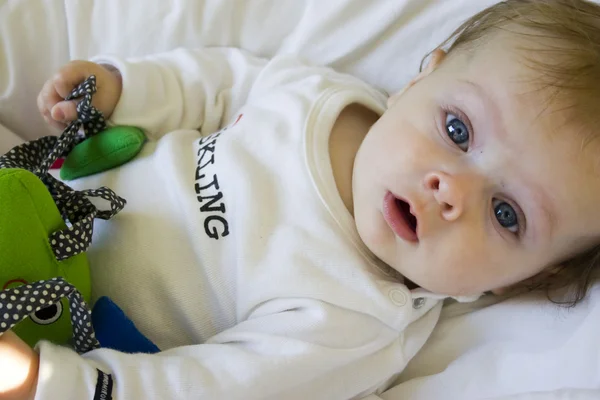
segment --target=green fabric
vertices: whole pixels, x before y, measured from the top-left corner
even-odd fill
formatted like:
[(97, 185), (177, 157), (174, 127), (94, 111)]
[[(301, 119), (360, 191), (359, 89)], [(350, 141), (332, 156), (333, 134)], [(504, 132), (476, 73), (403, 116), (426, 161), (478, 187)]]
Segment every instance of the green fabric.
[(143, 132), (139, 128), (123, 126), (109, 128), (77, 145), (70, 153), (66, 159), (60, 171), (60, 175), (63, 180), (70, 180), (104, 171), (122, 165), (137, 155), (143, 146), (145, 139)]
[[(91, 281), (88, 261), (85, 253), (60, 262), (56, 260), (48, 241), (49, 234), (54, 231), (67, 228), (50, 194), (42, 182), (30, 172), (22, 169), (0, 169), (0, 289), (18, 286), (22, 284), (61, 276), (80, 291), (85, 300), (89, 303), (91, 295)], [(28, 318), (13, 329), (24, 341), (33, 346), (42, 338), (64, 345), (72, 336), (69, 308), (67, 301), (63, 299), (63, 313), (57, 321), (49, 325), (38, 325)]]

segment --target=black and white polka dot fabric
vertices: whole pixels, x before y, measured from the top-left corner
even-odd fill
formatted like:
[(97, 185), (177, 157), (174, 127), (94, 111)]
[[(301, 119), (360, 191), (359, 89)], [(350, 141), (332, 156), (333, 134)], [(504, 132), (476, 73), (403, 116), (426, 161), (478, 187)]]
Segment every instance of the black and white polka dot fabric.
[[(80, 142), (106, 128), (106, 124), (103, 115), (92, 106), (92, 96), (96, 91), (96, 81), (94, 75), (90, 77), (73, 91), (65, 100), (81, 99), (77, 106), (78, 119), (69, 124), (60, 137), (48, 136), (17, 146), (0, 158), (0, 168), (19, 168), (28, 170), (36, 175), (46, 186), (67, 225), (65, 229), (51, 233), (48, 239), (57, 261), (64, 260), (86, 251), (91, 244), (94, 218), (109, 220), (127, 204), (125, 200), (106, 187), (79, 191), (74, 190), (48, 173), (49, 169), (58, 158), (65, 156)], [(0, 291), (0, 335), (28, 317), (33, 318), (36, 313), (47, 308), (60, 306), (60, 300), (67, 297), (69, 301), (73, 330), (74, 347), (80, 354), (99, 347), (91, 323), (91, 311), (78, 290), (59, 276), (50, 280), (36, 282)], [(110, 205), (109, 210), (100, 210), (88, 199), (99, 198), (106, 200)]]
[(45, 308), (50, 307), (58, 303), (65, 297), (69, 299), (74, 345), (75, 350), (80, 353), (84, 353), (100, 346), (95, 336), (91, 322), (91, 314), (86, 303), (76, 289), (62, 278), (55, 278), (45, 281), (41, 281), (6, 290), (0, 292), (0, 335), (13, 327), (18, 323)]
[[(49, 174), (48, 170), (57, 159), (68, 154), (74, 146), (86, 138), (95, 135), (107, 127), (102, 113), (92, 106), (92, 97), (96, 90), (96, 77), (92, 75), (84, 82), (72, 91), (65, 100), (81, 99), (77, 106), (78, 119), (69, 124), (60, 137), (48, 136), (16, 147), (0, 158), (0, 168), (20, 168), (29, 170), (38, 176), (48, 189), (54, 200), (64, 220), (70, 224), (68, 228), (54, 233), (50, 236), (49, 241), (57, 260), (63, 260), (86, 251), (91, 243), (93, 228), (93, 219), (98, 218), (108, 220), (122, 210), (126, 203), (124, 199), (118, 196), (111, 190), (105, 187), (93, 190), (75, 191)], [(97, 197), (106, 200), (110, 203), (110, 210), (98, 210), (88, 198)]]
[(106, 128), (105, 119), (101, 112), (92, 106), (92, 97), (96, 90), (96, 78), (92, 75), (68, 95), (64, 100), (80, 100), (77, 106), (78, 119), (69, 124), (60, 137), (48, 136), (17, 146), (0, 158), (0, 168), (24, 168), (41, 176), (46, 175), (48, 170), (57, 159), (69, 153), (75, 146), (86, 138), (94, 135)]

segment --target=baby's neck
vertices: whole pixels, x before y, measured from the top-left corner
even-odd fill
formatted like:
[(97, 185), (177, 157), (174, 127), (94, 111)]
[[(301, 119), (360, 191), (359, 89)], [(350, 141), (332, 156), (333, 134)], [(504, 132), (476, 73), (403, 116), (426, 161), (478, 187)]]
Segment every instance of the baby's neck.
[(353, 215), (352, 179), (354, 160), (357, 152), (362, 142), (372, 125), (376, 122), (379, 117), (375, 112), (361, 105), (355, 103), (348, 106), (341, 112), (332, 129), (329, 141), (329, 153), (334, 177), (337, 188), (344, 203), (349, 212)]

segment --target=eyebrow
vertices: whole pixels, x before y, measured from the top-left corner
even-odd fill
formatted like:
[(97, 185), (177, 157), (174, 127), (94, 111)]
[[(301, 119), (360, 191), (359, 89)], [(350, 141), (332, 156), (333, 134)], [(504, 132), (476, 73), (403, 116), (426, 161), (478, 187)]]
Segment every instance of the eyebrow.
[[(502, 111), (497, 102), (480, 84), (467, 79), (458, 79), (459, 82), (469, 87), (482, 102), (483, 108), (490, 116), (493, 122), (494, 129), (491, 130), (493, 134), (502, 137), (505, 133), (506, 128), (505, 127)], [(480, 108), (481, 105), (477, 104)]]

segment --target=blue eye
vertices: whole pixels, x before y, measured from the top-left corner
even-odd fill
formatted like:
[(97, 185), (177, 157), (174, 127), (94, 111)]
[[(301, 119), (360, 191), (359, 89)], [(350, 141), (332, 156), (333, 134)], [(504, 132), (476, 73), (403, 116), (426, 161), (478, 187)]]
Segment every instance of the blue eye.
[(446, 132), (451, 140), (463, 151), (467, 151), (469, 146), (469, 131), (467, 125), (457, 117), (455, 115), (448, 113), (446, 116)]
[(506, 202), (499, 200), (495, 199), (493, 202), (494, 214), (501, 226), (507, 229), (511, 232), (516, 233), (519, 231), (519, 225), (517, 212), (515, 211), (513, 207)]

